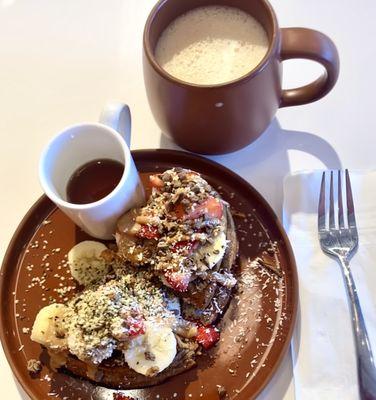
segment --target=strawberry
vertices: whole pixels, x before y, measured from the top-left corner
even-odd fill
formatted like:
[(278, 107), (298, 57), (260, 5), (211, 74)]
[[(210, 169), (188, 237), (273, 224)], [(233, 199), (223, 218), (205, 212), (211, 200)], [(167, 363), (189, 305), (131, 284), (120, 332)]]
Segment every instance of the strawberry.
[(164, 187), (164, 183), (162, 179), (157, 175), (150, 175), (149, 179), (150, 183), (153, 188), (160, 189)]
[(113, 400), (134, 400), (134, 399), (121, 393), (122, 392), (116, 392), (118, 393), (113, 393)]
[(175, 253), (187, 255), (191, 254), (193, 250), (197, 247), (198, 243), (197, 241), (179, 241), (172, 247), (171, 251)]
[(209, 197), (206, 201), (206, 215), (210, 218), (215, 218), (219, 219), (222, 218), (223, 212), (223, 205), (221, 201), (213, 197)]
[(215, 218), (220, 219), (223, 214), (223, 205), (221, 201), (213, 197), (208, 197), (205, 201), (194, 208), (186, 217), (186, 219), (194, 219), (198, 218), (203, 215), (205, 215), (209, 218)]
[(158, 228), (154, 226), (142, 224), (136, 235), (141, 238), (150, 239), (157, 239), (161, 236), (160, 235), (158, 231)]
[(171, 271), (167, 271), (165, 274), (165, 278), (168, 284), (175, 290), (179, 292), (184, 292), (187, 290), (190, 280), (191, 274), (189, 273), (177, 272)]
[(206, 350), (209, 349), (215, 345), (218, 341), (220, 337), (219, 331), (214, 327), (212, 326), (200, 326), (198, 329), (198, 333), (196, 337), (196, 341), (203, 346)]
[(128, 335), (132, 337), (134, 337), (145, 333), (145, 329), (144, 320), (140, 317), (129, 317), (126, 319), (126, 323), (128, 326)]

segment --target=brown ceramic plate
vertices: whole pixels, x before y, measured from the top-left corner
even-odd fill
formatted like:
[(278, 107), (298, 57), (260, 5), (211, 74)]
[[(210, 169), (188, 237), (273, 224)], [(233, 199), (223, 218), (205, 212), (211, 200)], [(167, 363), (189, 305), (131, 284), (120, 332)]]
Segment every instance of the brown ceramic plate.
[[(219, 399), (217, 384), (225, 388), (229, 399), (253, 399), (265, 386), (276, 370), (290, 342), (296, 314), (298, 289), (295, 263), (289, 242), (276, 216), (262, 197), (244, 180), (224, 167), (200, 157), (189, 153), (166, 150), (141, 150), (132, 152), (136, 164), (145, 179), (150, 172), (162, 171), (176, 165), (198, 171), (216, 188), (235, 211), (235, 219), (240, 245), (240, 255), (243, 261), (240, 267), (240, 283), (239, 288), (221, 322), (221, 339), (218, 345), (198, 360), (198, 366), (155, 387), (122, 392), (136, 400), (167, 399)], [(69, 285), (69, 273), (64, 262), (64, 256), (74, 244), (87, 237), (44, 196), (29, 211), (18, 228), (9, 246), (2, 266), (0, 282), (0, 331), (2, 344), (9, 362), (18, 380), (32, 399), (77, 399), (112, 400), (116, 392), (61, 373), (52, 373), (46, 366), (37, 377), (31, 377), (26, 368), (28, 359), (45, 359), (45, 353), (38, 344), (31, 342), (28, 332), (39, 309), (53, 299), (59, 301), (70, 293), (61, 295), (55, 290)], [(274, 264), (280, 267), (281, 276), (258, 264), (246, 262), (260, 256), (273, 242), (275, 246)]]

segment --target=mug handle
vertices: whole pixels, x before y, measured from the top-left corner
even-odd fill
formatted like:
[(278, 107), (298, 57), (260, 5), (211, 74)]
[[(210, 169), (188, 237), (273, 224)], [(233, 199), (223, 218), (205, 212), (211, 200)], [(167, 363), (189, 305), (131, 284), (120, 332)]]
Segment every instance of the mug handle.
[(286, 107), (307, 104), (318, 100), (330, 92), (336, 83), (339, 75), (339, 56), (336, 46), (330, 38), (322, 33), (314, 30), (303, 28), (282, 28), (282, 43), (280, 56), (282, 60), (295, 59), (307, 59), (315, 61), (321, 64), (325, 68), (325, 72), (315, 81), (305, 86), (301, 87), (282, 91), (280, 107)]
[(123, 137), (129, 148), (130, 148), (131, 136), (131, 116), (129, 107), (125, 104), (120, 102), (108, 102), (102, 111), (99, 121), (104, 124), (112, 128), (118, 132)]

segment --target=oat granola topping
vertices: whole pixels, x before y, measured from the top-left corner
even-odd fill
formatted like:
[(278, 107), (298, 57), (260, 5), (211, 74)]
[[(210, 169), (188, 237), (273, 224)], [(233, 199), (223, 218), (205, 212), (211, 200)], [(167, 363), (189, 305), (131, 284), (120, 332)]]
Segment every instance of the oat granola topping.
[(199, 263), (193, 256), (194, 250), (207, 244), (213, 243), (214, 238), (225, 229), (223, 217), (223, 202), (218, 196), (217, 192), (197, 173), (180, 168), (173, 168), (161, 174), (152, 176), (151, 181), (153, 187), (151, 195), (146, 205), (131, 216), (127, 215), (120, 221), (117, 240), (122, 256), (135, 265), (151, 265), (155, 271), (168, 271), (194, 273), (201, 269), (207, 269), (207, 255), (203, 254)]

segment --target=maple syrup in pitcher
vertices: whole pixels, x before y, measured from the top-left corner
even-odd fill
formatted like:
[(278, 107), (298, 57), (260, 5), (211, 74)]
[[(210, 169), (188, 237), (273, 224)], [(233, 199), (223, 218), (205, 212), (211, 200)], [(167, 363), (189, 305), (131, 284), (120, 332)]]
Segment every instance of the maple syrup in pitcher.
[(66, 191), (67, 199), (70, 203), (77, 204), (86, 204), (95, 202), (105, 197), (113, 191), (120, 181), (124, 171), (124, 166), (121, 162), (109, 159), (95, 159), (81, 166), (73, 173), (68, 182)]

